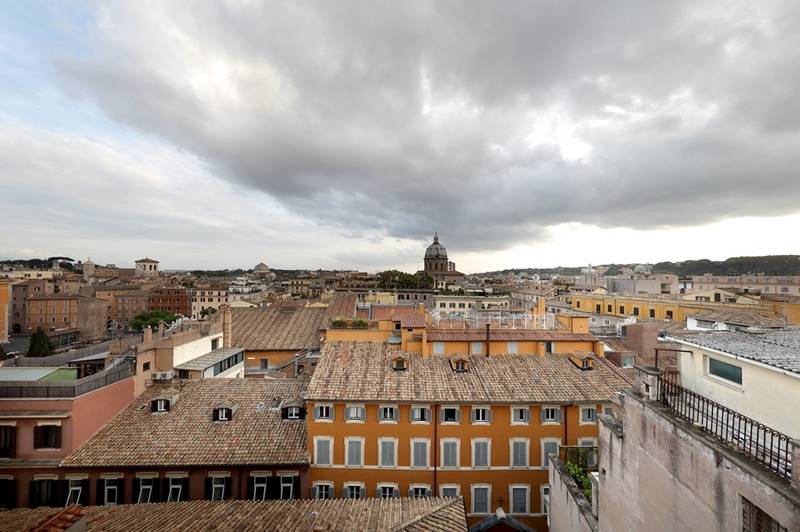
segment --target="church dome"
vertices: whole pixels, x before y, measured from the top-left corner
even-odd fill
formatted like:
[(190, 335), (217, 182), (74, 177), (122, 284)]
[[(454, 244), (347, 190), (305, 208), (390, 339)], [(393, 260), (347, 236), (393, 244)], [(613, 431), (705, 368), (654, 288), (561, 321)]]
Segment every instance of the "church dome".
[(262, 262), (261, 262), (254, 267), (254, 271), (255, 273), (264, 272), (269, 272), (270, 270), (268, 266)]
[(447, 253), (445, 247), (440, 244), (439, 241), (438, 234), (435, 233), (433, 243), (427, 247), (425, 255), (425, 259), (447, 259)]

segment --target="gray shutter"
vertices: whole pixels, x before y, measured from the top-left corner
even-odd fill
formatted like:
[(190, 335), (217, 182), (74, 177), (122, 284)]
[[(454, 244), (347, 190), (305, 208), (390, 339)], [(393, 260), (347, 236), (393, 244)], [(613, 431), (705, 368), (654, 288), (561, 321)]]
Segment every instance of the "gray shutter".
[(516, 441), (512, 443), (512, 459), (513, 457), (512, 465), (517, 466), (524, 466), (526, 462), (525, 457), (525, 449), (526, 445), (522, 442)]
[(400, 497), (400, 491), (398, 488), (394, 488), (393, 491), (392, 496), (396, 498), (399, 497)]
[(540, 423), (545, 423), (545, 412), (546, 408), (543, 406), (541, 406), (540, 409)]
[(381, 441), (381, 465), (394, 465), (394, 441)]
[(531, 419), (531, 414), (530, 407), (527, 407), (523, 409), (523, 421), (526, 423), (530, 423)]
[(327, 465), (331, 464), (330, 447), (330, 440), (317, 440), (317, 457), (318, 463), (323, 465)]
[(561, 423), (562, 419), (562, 408), (560, 407), (559, 406), (556, 410), (556, 418), (558, 423)]
[(487, 421), (488, 423), (492, 423), (492, 411), (491, 407), (488, 407), (487, 410)]
[(461, 422), (461, 410), (459, 406), (457, 409), (456, 407), (456, 422), (459, 423)]
[[(312, 487), (312, 497), (313, 499), (317, 499), (318, 497), (318, 485), (317, 487), (316, 485)], [(316, 411), (316, 408), (315, 409)]]
[(363, 486), (359, 488), (360, 498), (365, 498), (366, 496), (366, 490)]
[(315, 406), (313, 412), (313, 416), (315, 420), (316, 420), (320, 419), (320, 408), (319, 406)]

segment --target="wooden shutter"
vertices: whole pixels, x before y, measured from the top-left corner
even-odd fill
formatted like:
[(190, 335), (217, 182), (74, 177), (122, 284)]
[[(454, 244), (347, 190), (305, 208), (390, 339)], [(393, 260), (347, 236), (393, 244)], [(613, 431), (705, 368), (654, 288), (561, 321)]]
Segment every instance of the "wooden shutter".
[(207, 500), (211, 500), (212, 496), (212, 482), (213, 482), (211, 477), (207, 477), (204, 482), (205, 486), (205, 494), (204, 498)]
[(81, 488), (81, 494), (78, 502), (82, 506), (89, 506), (89, 497), (90, 483), (89, 478), (80, 480)]
[(281, 409), (281, 418), (285, 420), (286, 419), (288, 419), (288, 407), (284, 407), (282, 408)]
[(280, 499), (280, 477), (271, 476), (267, 478), (267, 499)]
[(219, 421), (219, 408), (214, 408), (212, 411), (212, 421)]
[(255, 493), (255, 477), (251, 476), (249, 476), (247, 480), (247, 500), (253, 500)]
[(60, 426), (53, 426), (52, 429), (53, 429), (54, 437), (55, 448), (61, 448), (62, 434), (62, 427)]
[[(139, 502), (139, 498), (141, 483), (141, 479), (135, 477), (132, 482), (132, 493), (131, 502), (135, 504)], [(154, 501), (151, 493), (151, 502), (155, 502)]]
[(42, 481), (31, 480), (29, 483), (29, 507), (34, 508), (40, 506), (41, 489), (40, 482)]
[(125, 482), (124, 477), (114, 481), (117, 486), (117, 497), (118, 504), (126, 504)]
[(301, 407), (300, 410), (300, 419), (305, 419), (307, 414), (307, 411), (306, 407)]
[(43, 434), (42, 427), (36, 426), (34, 429), (34, 448), (38, 449), (44, 447), (43, 442)]
[(96, 501), (97, 505), (104, 505), (106, 501), (105, 500), (104, 480), (98, 479), (95, 484), (96, 488)]
[(224, 494), (224, 498), (225, 500), (229, 500), (233, 499), (232, 492), (232, 481), (231, 477), (225, 477), (224, 482), (225, 490)]
[(300, 477), (301, 476), (297, 475), (292, 477), (292, 499), (301, 499), (301, 492), (300, 494), (301, 488)]
[(160, 497), (155, 501), (160, 502), (165, 502), (169, 496), (169, 483), (170, 479), (165, 477), (165, 478), (160, 479), (161, 490)]

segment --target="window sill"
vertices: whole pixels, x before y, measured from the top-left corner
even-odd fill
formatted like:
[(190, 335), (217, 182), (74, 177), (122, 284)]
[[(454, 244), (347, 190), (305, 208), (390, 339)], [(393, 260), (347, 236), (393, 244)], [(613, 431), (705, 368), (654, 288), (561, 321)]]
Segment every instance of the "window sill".
[(739, 392), (744, 393), (743, 386), (738, 384), (707, 373), (704, 375), (705, 379), (706, 379), (712, 382)]
[(490, 422), (480, 421), (474, 421), (476, 422), (471, 422), (472, 425), (483, 426), (488, 426), (492, 424)]
[(511, 422), (511, 426), (529, 426), (530, 424), (531, 423), (525, 422)]
[(333, 423), (333, 420), (329, 419), (315, 419), (315, 422), (318, 423)]
[(455, 426), (460, 425), (460, 422), (441, 422), (440, 425), (447, 426)]
[(597, 423), (597, 421), (581, 421), (580, 420), (579, 425), (583, 426), (594, 425), (598, 424)]
[(414, 425), (430, 425), (430, 422), (428, 421), (412, 421), (411, 424)]
[(399, 423), (397, 421), (383, 420), (378, 422), (380, 423), (379, 424), (388, 424), (395, 425)]
[(50, 452), (57, 451), (61, 451), (61, 448), (53, 448), (45, 447), (43, 448), (36, 448), (33, 450), (38, 451)]
[(346, 423), (353, 424), (363, 424), (366, 423), (362, 420), (346, 420)]
[(561, 422), (553, 421), (549, 421), (541, 423), (541, 425), (546, 426), (557, 426), (561, 425)]

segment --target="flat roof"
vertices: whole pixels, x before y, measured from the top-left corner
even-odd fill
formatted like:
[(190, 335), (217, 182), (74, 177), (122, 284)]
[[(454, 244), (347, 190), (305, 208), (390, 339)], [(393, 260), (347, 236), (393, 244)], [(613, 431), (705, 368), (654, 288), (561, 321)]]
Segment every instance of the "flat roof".
[(215, 364), (245, 350), (242, 348), (220, 348), (183, 363), (174, 367), (175, 369), (182, 370), (203, 370), (213, 366)]
[(89, 361), (102, 360), (106, 358), (110, 353), (109, 351), (105, 351), (100, 353), (90, 355), (72, 360), (71, 362), (80, 362)]
[(0, 370), (0, 381), (37, 381), (60, 369), (57, 367), (47, 367), (43, 368), (39, 367), (2, 367)]

